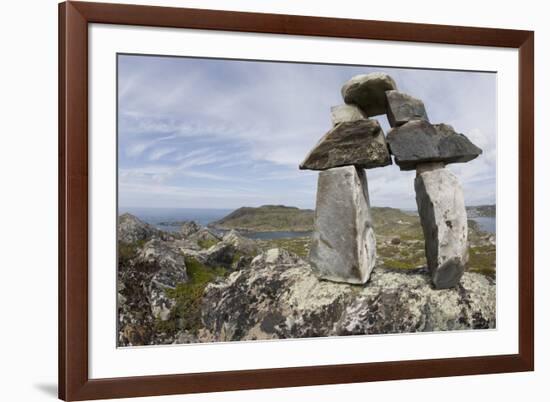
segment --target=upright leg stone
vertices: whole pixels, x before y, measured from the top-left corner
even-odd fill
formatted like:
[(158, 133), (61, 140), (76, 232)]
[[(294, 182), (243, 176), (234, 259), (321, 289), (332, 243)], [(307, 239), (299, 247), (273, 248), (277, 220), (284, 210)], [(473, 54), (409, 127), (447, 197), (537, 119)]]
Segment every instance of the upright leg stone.
[(426, 256), (433, 282), (436, 288), (447, 288), (454, 287), (462, 277), (468, 261), (468, 235), (467, 218), (462, 188), (456, 176), (444, 167), (444, 163), (425, 163), (417, 166), (417, 173), (415, 181), (416, 200), (425, 239)]
[(366, 283), (375, 264), (376, 254), (376, 242), (372, 225), (366, 176), (364, 170), (353, 166), (347, 166), (323, 171), (319, 174), (316, 205), (314, 229), (309, 257), (312, 268), (319, 277), (333, 281), (360, 284)]

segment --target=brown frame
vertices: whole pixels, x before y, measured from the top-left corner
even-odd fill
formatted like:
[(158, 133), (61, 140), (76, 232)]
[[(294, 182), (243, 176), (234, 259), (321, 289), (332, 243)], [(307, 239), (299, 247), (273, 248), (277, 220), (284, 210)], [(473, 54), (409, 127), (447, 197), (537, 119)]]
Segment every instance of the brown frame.
[[(534, 32), (528, 31), (343, 19), (145, 6), (75, 2), (59, 4), (59, 398), (66, 400), (78, 400), (175, 394), (344, 383), (526, 371), (534, 371)], [(502, 47), (519, 48), (519, 262), (519, 354), (507, 355), (304, 367), (99, 379), (88, 379), (88, 79), (88, 27), (89, 23), (98, 23), (284, 34)]]

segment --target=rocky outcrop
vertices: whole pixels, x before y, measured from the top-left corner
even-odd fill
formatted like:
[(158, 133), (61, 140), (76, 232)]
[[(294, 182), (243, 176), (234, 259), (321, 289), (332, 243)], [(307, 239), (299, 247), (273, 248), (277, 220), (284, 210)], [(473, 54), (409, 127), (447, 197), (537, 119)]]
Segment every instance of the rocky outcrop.
[(202, 226), (194, 221), (186, 221), (188, 222), (183, 222), (180, 228), (180, 232), (184, 238), (187, 238), (202, 229)]
[(338, 124), (324, 136), (305, 158), (299, 169), (324, 170), (336, 167), (354, 165), (364, 168), (371, 168), (385, 166), (391, 164), (391, 160), (384, 135), (379, 123), (376, 120), (368, 119), (343, 122)]
[(429, 121), (423, 102), (409, 95), (395, 90), (386, 91), (387, 111), (387, 117), (391, 127), (394, 127), (402, 125), (410, 121), (417, 120)]
[(433, 125), (426, 121), (422, 120), (414, 120), (406, 123), (401, 126), (392, 128), (386, 138), (391, 152), (394, 156), (396, 164), (403, 170), (414, 170), (418, 164), (430, 162), (442, 162), (446, 164), (462, 162), (467, 162), (477, 157), (482, 153), (481, 149), (474, 145), (467, 137), (462, 134), (456, 133), (451, 126), (444, 124), (437, 124)]
[(353, 104), (357, 106), (369, 117), (386, 113), (386, 101), (385, 92), (391, 90), (397, 89), (395, 82), (388, 74), (382, 73), (371, 73), (354, 76), (344, 84), (341, 91), (345, 103), (349, 104)]
[(128, 213), (125, 213), (119, 216), (117, 225), (118, 231), (118, 241), (129, 244), (141, 241), (145, 241), (160, 234), (159, 230), (135, 217), (135, 216)]
[(191, 255), (202, 263), (214, 267), (222, 267), (233, 270), (241, 268), (249, 264), (253, 257), (257, 255), (261, 250), (253, 240), (245, 238), (236, 231), (232, 230), (224, 236), (222, 240), (218, 242), (209, 248), (196, 253), (191, 253), (188, 249), (185, 253)]
[(447, 288), (456, 286), (465, 270), (468, 260), (468, 230), (467, 217), (462, 189), (456, 176), (441, 164), (418, 165), (415, 181), (416, 200), (424, 234), (426, 255), (428, 266), (431, 272), (433, 282), (436, 288)]
[(404, 270), (375, 269), (367, 286), (341, 284), (321, 280), (313, 274), (309, 264), (295, 256), (278, 250), (270, 250), (254, 259), (251, 268), (233, 273), (226, 280), (208, 285), (203, 296), (201, 341), (227, 341), (367, 334), (378, 334), (495, 328), (495, 285), (492, 280), (480, 274), (466, 273), (460, 283), (453, 289), (433, 290), (429, 273), (426, 269)]
[(173, 299), (168, 296), (166, 290), (175, 288), (177, 284), (186, 282), (188, 280), (184, 256), (172, 242), (168, 242), (157, 239), (153, 239), (145, 244), (135, 260), (135, 265), (140, 271), (153, 273), (148, 285), (148, 297), (150, 308), (154, 318), (165, 320), (169, 318), (170, 312), (175, 303)]
[(331, 118), (333, 126), (335, 126), (340, 123), (366, 119), (367, 117), (357, 106), (345, 104), (331, 107)]
[(193, 233), (187, 237), (187, 240), (195, 242), (202, 248), (208, 248), (221, 240), (220, 237), (207, 228), (200, 228), (199, 230)]
[(260, 251), (259, 247), (253, 239), (246, 238), (241, 235), (235, 230), (231, 230), (230, 232), (226, 233), (223, 237), (222, 241), (227, 244), (231, 244), (235, 248), (237, 252), (243, 255), (257, 255)]
[(366, 283), (375, 264), (376, 252), (376, 243), (372, 225), (366, 177), (363, 170), (355, 167), (344, 167), (324, 171), (319, 174), (316, 207), (314, 229), (309, 257), (312, 268), (317, 275), (322, 278), (340, 282), (357, 283)]

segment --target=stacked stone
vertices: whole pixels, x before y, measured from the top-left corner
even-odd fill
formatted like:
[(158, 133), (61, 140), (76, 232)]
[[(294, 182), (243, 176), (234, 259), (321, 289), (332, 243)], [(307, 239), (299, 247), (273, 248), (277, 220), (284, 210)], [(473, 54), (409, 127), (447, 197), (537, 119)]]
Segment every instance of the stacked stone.
[(333, 128), (323, 136), (301, 164), (300, 169), (320, 170), (317, 193), (314, 227), (309, 257), (312, 268), (319, 277), (333, 281), (360, 284), (367, 282), (376, 262), (376, 244), (371, 215), (367, 179), (364, 169), (386, 166), (392, 164), (384, 133), (378, 121), (369, 117), (385, 113), (386, 107), (385, 91), (397, 89), (395, 83), (388, 74), (375, 73), (354, 77), (343, 86), (342, 93), (345, 104), (331, 108)]
[[(467, 162), (479, 156), (482, 151), (464, 136), (445, 124), (431, 124), (422, 101), (397, 90), (394, 80), (384, 72), (354, 76), (341, 88), (345, 104), (331, 108), (333, 128), (323, 136), (301, 164), (300, 169), (319, 170), (314, 229), (309, 258), (313, 270), (322, 278), (339, 282), (366, 283), (375, 265), (376, 257), (376, 243), (372, 222), (366, 174), (363, 170), (392, 164), (390, 152), (401, 170), (416, 170), (415, 187), (417, 204), (424, 235), (427, 261), (435, 288), (448, 288), (456, 285), (464, 273), (468, 260), (468, 237), (467, 218), (462, 189), (458, 179), (445, 166), (450, 163)], [(385, 113), (392, 128), (386, 138), (378, 121), (370, 117)]]
[(402, 171), (416, 169), (415, 188), (417, 205), (425, 239), (425, 252), (433, 283), (436, 288), (446, 288), (453, 287), (460, 281), (468, 262), (468, 235), (467, 218), (462, 188), (457, 177), (445, 168), (446, 164), (471, 161), (483, 152), (465, 136), (456, 132), (450, 125), (430, 123), (422, 101), (394, 90), (386, 92), (387, 117), (392, 127), (387, 136), (387, 141), (396, 163)]

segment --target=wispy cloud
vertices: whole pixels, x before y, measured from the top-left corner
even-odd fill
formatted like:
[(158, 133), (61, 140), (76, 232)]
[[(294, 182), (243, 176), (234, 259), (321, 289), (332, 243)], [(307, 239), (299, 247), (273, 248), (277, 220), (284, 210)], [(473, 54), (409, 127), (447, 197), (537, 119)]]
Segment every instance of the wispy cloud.
[[(330, 106), (341, 103), (340, 90), (342, 83), (355, 74), (382, 70), (392, 74), (401, 90), (423, 99), (433, 122), (447, 122), (465, 134), (484, 151), (482, 156), (470, 163), (450, 167), (462, 181), (468, 203), (494, 203), (494, 185), (496, 173), (496, 113), (495, 78), (494, 74), (361, 67), (213, 60), (165, 57), (119, 56), (119, 176), (122, 183), (119, 187), (121, 203), (133, 206), (197, 207), (206, 205), (221, 208), (274, 202), (305, 207), (314, 207), (317, 172), (298, 171), (298, 165), (309, 150), (330, 127)], [(401, 172), (394, 166), (367, 171), (372, 204), (414, 208), (414, 172)], [(380, 115), (381, 126), (388, 130), (387, 120)]]

